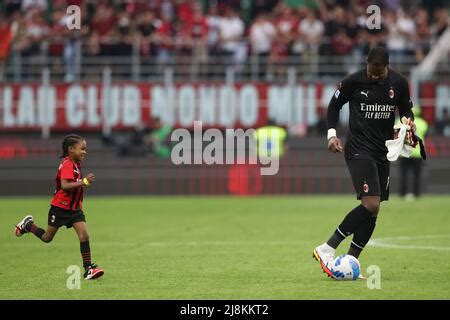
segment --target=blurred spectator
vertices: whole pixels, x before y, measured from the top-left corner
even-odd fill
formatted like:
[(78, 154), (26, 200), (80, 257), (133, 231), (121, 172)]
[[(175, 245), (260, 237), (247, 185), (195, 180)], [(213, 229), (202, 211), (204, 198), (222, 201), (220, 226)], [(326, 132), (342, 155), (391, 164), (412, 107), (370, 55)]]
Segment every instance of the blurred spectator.
[[(335, 33), (331, 39), (331, 46), (333, 54), (340, 56), (346, 56), (347, 55), (351, 54), (351, 53), (353, 49), (354, 43), (353, 39), (348, 36), (347, 31), (345, 27), (340, 27), (336, 33)], [(341, 57), (339, 57), (339, 58), (342, 62)]]
[(22, 0), (2, 0), (4, 1), (0, 1), (0, 9), (4, 10), (4, 13), (6, 17), (10, 17), (15, 13), (21, 10), (21, 4)]
[(450, 137), (450, 118), (448, 110), (448, 108), (444, 108), (442, 112), (442, 114), (441, 118), (436, 121), (435, 126), (436, 132), (439, 136), (440, 135), (447, 137)]
[(196, 2), (196, 0), (177, 0), (176, 3), (176, 15), (177, 19), (186, 23), (189, 24), (193, 21), (194, 12), (193, 7)]
[(174, 45), (175, 25), (170, 21), (170, 17), (167, 15), (162, 15), (162, 21), (157, 30), (155, 41), (156, 46), (157, 44), (158, 60), (159, 68), (163, 68), (170, 60), (173, 54)]
[(294, 13), (293, 9), (283, 4), (278, 6), (275, 13), (276, 17), (275, 20), (276, 36), (273, 40), (270, 56), (270, 62), (272, 66), (272, 76), (278, 77), (281, 76), (282, 78), (286, 76), (286, 69), (289, 62), (289, 58), (290, 54), (300, 54), (300, 51), (295, 52), (295, 45), (300, 43), (302, 41), (299, 36), (298, 27), (299, 19)]
[[(161, 0), (160, 5), (160, 15), (162, 16), (166, 16), (169, 21), (173, 21), (177, 18), (175, 13), (174, 2), (173, 0)], [(158, 10), (157, 9), (156, 5), (155, 8), (150, 8), (150, 11), (154, 10)], [(151, 1), (150, 4), (153, 3), (155, 4), (159, 1)]]
[(364, 57), (369, 52), (370, 48), (377, 46), (381, 46), (386, 47), (387, 32), (388, 34), (386, 23), (385, 25), (382, 21), (380, 28), (376, 28), (372, 29), (365, 28), (363, 32), (362, 31), (362, 36), (365, 40), (364, 42), (365, 44), (363, 52)]
[(217, 5), (213, 5), (208, 8), (208, 13), (206, 16), (206, 20), (208, 27), (207, 46), (209, 55), (212, 56), (219, 54), (220, 29), (220, 25), (222, 17), (219, 14), (218, 7)]
[(401, 9), (401, 0), (384, 0), (384, 9), (386, 9), (392, 11), (397, 11), (397, 10)]
[(42, 15), (43, 13), (36, 8), (32, 8), (18, 19), (18, 29), (15, 46), (17, 52), (15, 53), (27, 58), (21, 61), (26, 61), (26, 72), (24, 75), (25, 78), (30, 79), (34, 76), (40, 76), (40, 73), (42, 66), (41, 58), (47, 53), (47, 44), (46, 40), (48, 40), (50, 33), (50, 29)]
[(326, 114), (327, 112), (327, 108), (322, 106), (318, 109), (318, 119), (315, 125), (314, 131), (315, 131), (317, 135), (321, 136), (325, 136), (327, 132), (328, 129), (327, 124), (327, 118)]
[[(71, 30), (67, 28), (67, 20), (68, 18), (66, 14), (67, 2), (62, 0), (53, 1), (53, 9), (50, 22), (51, 26), (51, 38), (49, 39), (48, 54), (51, 56), (63, 56), (64, 66), (64, 80), (67, 82), (72, 82), (80, 75), (81, 71), (82, 43), (83, 37), (87, 35), (89, 31), (89, 27), (85, 21), (81, 21), (81, 30)], [(85, 10), (83, 1), (79, 1), (76, 4), (81, 6), (81, 10)], [(60, 60), (55, 58), (55, 62)]]
[(386, 23), (388, 31), (387, 42), (387, 46), (390, 56), (390, 63), (395, 68), (399, 69), (400, 64), (406, 61), (411, 63), (412, 49), (414, 48), (415, 26), (413, 19), (405, 12), (400, 10), (401, 11), (388, 11), (386, 14)]
[(8, 59), (9, 54), (11, 45), (15, 34), (13, 26), (4, 15), (0, 11), (0, 81), (3, 81), (4, 75), (4, 68)]
[[(3, 34), (2, 51), (17, 49), (13, 52), (29, 58), (20, 60), (24, 66), (33, 65), (33, 68), (18, 68), (26, 73), (47, 61), (46, 56), (63, 57), (63, 59), (50, 59), (53, 70), (64, 70), (66, 81), (72, 81), (80, 72), (82, 56), (133, 56), (133, 44), (139, 41), (139, 50), (144, 67), (137, 69), (146, 74), (149, 64), (162, 69), (169, 62), (183, 62), (185, 72), (207, 74), (219, 64), (209, 58), (222, 57), (224, 64), (240, 72), (248, 58), (249, 41), (254, 54), (262, 58), (268, 56), (267, 48), (270, 44), (268, 81), (271, 74), (280, 75), (285, 81), (287, 62), (306, 68), (300, 70), (300, 74), (338, 76), (353, 71), (372, 46), (387, 46), (391, 52), (392, 64), (401, 63), (400, 70), (408, 75), (413, 65), (423, 60), (433, 45), (449, 25), (447, 1), (401, 0), (381, 0), (376, 2), (368, 0), (262, 0), (250, 1), (228, 0), (106, 0), (2, 0), (0, 4), (1, 11), (17, 28), (13, 48), (7, 33)], [(65, 10), (71, 4), (80, 5), (82, 10), (82, 31), (68, 30), (65, 26), (66, 21)], [(378, 4), (382, 10), (381, 28), (369, 29), (366, 25), (368, 15), (365, 9), (372, 4)], [(259, 76), (263, 76), (267, 68), (263, 65), (257, 67)], [(110, 63), (109, 59), (101, 58), (104, 63)], [(277, 35), (271, 36), (273, 27)], [(148, 61), (153, 57), (158, 57), (156, 61)], [(209, 69), (204, 71), (207, 61)], [(208, 9), (206, 17), (203, 9)], [(182, 60), (173, 60), (179, 56)]]
[(349, 37), (348, 31), (349, 29), (345, 26), (341, 26), (336, 33), (332, 36), (331, 41), (331, 47), (333, 54), (334, 61), (335, 66), (335, 70), (334, 74), (339, 74), (343, 77), (350, 72), (351, 66), (353, 63), (352, 58), (353, 60), (352, 53), (357, 39)]
[(322, 37), (324, 33), (324, 24), (316, 17), (316, 12), (311, 9), (306, 9), (305, 14), (306, 12), (305, 18), (300, 22), (299, 27), (299, 32), (300, 36), (303, 40), (304, 44), (304, 61), (307, 66), (309, 66), (308, 74), (316, 74), (318, 70), (318, 61), (319, 45), (322, 40)]
[[(334, 35), (338, 33), (340, 29), (344, 28), (345, 29), (347, 25), (346, 17), (344, 8), (340, 6), (336, 6), (329, 11), (328, 14), (325, 26), (325, 36), (329, 39), (331, 39)], [(330, 52), (332, 51), (330, 50), (326, 50)]]
[(36, 9), (41, 12), (47, 9), (48, 5), (47, 0), (22, 0), (21, 3), (21, 10), (25, 12), (30, 10), (31, 9)]
[(274, 26), (266, 14), (260, 14), (256, 19), (250, 29), (250, 42), (251, 46), (252, 54), (258, 58), (257, 63), (258, 73), (258, 79), (263, 80), (266, 74), (267, 70), (268, 60), (273, 40), (276, 35), (276, 30)]
[(320, 47), (320, 53), (328, 57), (328, 58), (323, 65), (323, 72), (326, 74), (330, 74), (342, 76), (347, 73), (347, 66), (351, 58), (351, 54), (357, 40), (351, 38), (350, 30), (348, 27), (346, 12), (342, 6), (335, 6), (328, 14), (324, 32), (325, 40)]
[(225, 66), (233, 66), (235, 70), (240, 71), (243, 63), (245, 61), (247, 48), (243, 38), (245, 30), (244, 24), (238, 13), (234, 8), (228, 6), (225, 16), (221, 20), (219, 26), (219, 30), (221, 49), (224, 60)]
[(153, 11), (147, 11), (139, 16), (137, 24), (137, 36), (140, 42), (140, 54), (143, 56), (155, 56), (157, 53), (157, 48), (155, 42), (155, 38), (156, 32), (160, 25), (161, 25), (161, 21), (157, 19)]
[(448, 0), (431, 0), (433, 1), (427, 0), (418, 0), (419, 6), (427, 11), (427, 13), (430, 18), (433, 17), (434, 12), (438, 9), (445, 8), (448, 10), (450, 5)]
[(266, 125), (259, 128), (255, 130), (254, 136), (256, 144), (258, 158), (272, 158), (276, 157), (280, 159), (280, 158), (284, 156), (288, 148), (286, 142), (287, 137), (287, 133), (286, 129), (280, 126), (273, 120), (269, 119)]
[(135, 126), (132, 130), (124, 131), (120, 131), (114, 132), (108, 136), (103, 136), (102, 139), (104, 144), (114, 148), (117, 155), (122, 157), (143, 156), (147, 153), (146, 137), (151, 131), (142, 123)]
[(448, 28), (449, 24), (449, 8), (447, 7), (448, 8), (443, 7), (443, 8), (436, 9), (434, 13), (435, 21), (435, 22), (432, 26), (431, 30), (433, 37), (432, 41), (436, 41), (445, 31)]
[[(408, 158), (400, 157), (400, 175), (401, 179), (400, 188), (400, 196), (405, 197), (407, 200), (416, 198), (420, 196), (422, 192), (422, 178), (423, 160), (421, 157), (419, 144), (414, 149), (410, 157)], [(421, 117), (421, 108), (416, 105), (413, 109), (414, 118), (414, 122), (416, 126), (416, 130), (415, 134), (425, 142), (425, 137), (428, 131), (428, 125), (426, 121)], [(409, 179), (409, 172), (413, 178), (412, 188), (412, 192), (408, 192), (408, 186), (411, 186)]]
[(134, 25), (128, 12), (123, 11), (118, 14), (117, 26), (114, 29), (114, 34), (115, 38), (112, 42), (113, 46), (115, 43), (115, 48), (112, 53), (118, 56), (129, 56), (132, 54), (133, 46), (134, 42), (137, 38), (134, 32)]
[(252, 6), (251, 19), (254, 20), (261, 15), (266, 15), (272, 11), (277, 5), (280, 1), (274, 0), (254, 0), (250, 2), (252, 2)]
[(280, 5), (282, 6), (278, 6), (276, 11), (275, 26), (277, 30), (277, 40), (279, 36), (283, 41), (285, 47), (281, 50), (288, 54), (292, 54), (292, 46), (297, 35), (298, 35), (299, 17), (295, 13), (293, 9), (285, 5)]
[(193, 5), (193, 15), (191, 20), (188, 26), (189, 34), (190, 41), (192, 46), (192, 62), (202, 64), (208, 62), (208, 50), (207, 46), (208, 36), (208, 23), (206, 18), (203, 13), (203, 9), (200, 3), (196, 2)]
[(318, 53), (318, 46), (322, 38), (324, 31), (324, 24), (317, 17), (315, 11), (310, 9), (306, 9), (306, 14), (305, 19), (302, 20), (299, 25), (299, 31), (302, 36), (304, 40), (305, 46), (306, 51), (310, 53), (310, 54), (314, 54)]
[(113, 36), (114, 28), (117, 22), (117, 16), (113, 6), (106, 0), (100, 0), (98, 5), (96, 6), (96, 10), (91, 23), (92, 36), (91, 37), (92, 46), (96, 47), (97, 53), (107, 56), (111, 54), (111, 50), (110, 45), (113, 41)]
[(431, 40), (431, 29), (428, 21), (428, 17), (427, 12), (423, 9), (419, 8), (415, 14), (416, 36), (415, 42), (416, 42), (415, 50), (416, 60), (420, 63), (428, 53), (430, 49), (431, 43), (430, 38)]
[(192, 61), (194, 45), (190, 26), (191, 28), (190, 22), (185, 20), (178, 19), (173, 21), (171, 25), (172, 31), (172, 36), (171, 38), (173, 42), (172, 50), (172, 54), (176, 54), (175, 55), (177, 59), (176, 62), (178, 66), (175, 70), (176, 73), (186, 76), (189, 72), (191, 70), (190, 65)]
[(148, 2), (140, 0), (127, 0), (124, 6), (124, 11), (128, 12), (131, 16), (136, 17), (140, 14), (144, 14), (148, 12), (156, 13), (156, 7), (152, 7), (151, 5), (156, 3), (154, 1), (150, 2)]
[(153, 128), (149, 134), (144, 137), (144, 142), (148, 149), (149, 149), (158, 157), (165, 159), (170, 157), (171, 151), (171, 147), (169, 139), (171, 133), (173, 129), (170, 125), (166, 125), (161, 122), (159, 118), (155, 118), (153, 121)]

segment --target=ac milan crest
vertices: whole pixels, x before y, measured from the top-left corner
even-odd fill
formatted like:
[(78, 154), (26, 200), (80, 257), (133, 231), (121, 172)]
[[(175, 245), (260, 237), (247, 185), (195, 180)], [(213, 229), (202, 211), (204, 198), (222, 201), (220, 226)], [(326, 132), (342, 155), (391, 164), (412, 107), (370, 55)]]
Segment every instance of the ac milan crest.
[(367, 183), (364, 183), (363, 188), (364, 193), (368, 193), (369, 189), (369, 187)]
[(394, 98), (395, 94), (395, 93), (392, 87), (391, 87), (389, 91), (389, 96), (392, 100)]

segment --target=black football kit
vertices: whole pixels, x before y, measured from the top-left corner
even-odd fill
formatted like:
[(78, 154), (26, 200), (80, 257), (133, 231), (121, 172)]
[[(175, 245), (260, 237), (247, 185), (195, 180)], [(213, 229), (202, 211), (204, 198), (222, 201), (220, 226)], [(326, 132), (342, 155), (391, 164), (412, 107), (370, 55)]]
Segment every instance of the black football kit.
[(349, 102), (349, 128), (345, 145), (345, 157), (352, 179), (358, 199), (365, 195), (375, 195), (380, 196), (382, 201), (389, 198), (389, 162), (386, 157), (388, 151), (384, 142), (394, 138), (395, 113), (397, 109), (400, 116), (414, 119), (412, 111), (412, 103), (410, 98), (408, 81), (405, 77), (392, 69), (388, 69), (388, 74), (386, 78), (374, 81), (368, 78), (366, 69), (362, 69), (346, 77), (338, 86), (329, 104), (327, 114), (328, 128), (336, 128), (338, 123), (340, 110), (345, 103)]

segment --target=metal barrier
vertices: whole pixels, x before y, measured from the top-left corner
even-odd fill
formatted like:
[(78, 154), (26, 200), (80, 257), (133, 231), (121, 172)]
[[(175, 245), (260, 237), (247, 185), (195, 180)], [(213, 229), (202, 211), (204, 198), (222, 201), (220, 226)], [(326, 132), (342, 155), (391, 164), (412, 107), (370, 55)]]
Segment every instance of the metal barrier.
[[(164, 77), (164, 69), (169, 68), (174, 69), (174, 81), (224, 80), (227, 68), (232, 68), (240, 80), (247, 81), (263, 81), (272, 82), (287, 81), (287, 68), (296, 70), (297, 78), (306, 81), (316, 81), (329, 78), (334, 81), (363, 66), (365, 60), (360, 50), (354, 49), (350, 55), (336, 55), (312, 53), (305, 52), (301, 54), (287, 56), (274, 60), (269, 57), (260, 56), (252, 54), (235, 58), (219, 54), (198, 54), (194, 49), (192, 54), (184, 54), (174, 51), (166, 56), (144, 56), (140, 54), (140, 44), (136, 42), (123, 52), (119, 52), (115, 55), (89, 55), (81, 48), (82, 44), (78, 42), (71, 43), (72, 48), (69, 55), (62, 53), (52, 54), (51, 48), (53, 44), (45, 41), (41, 46), (41, 51), (33, 55), (23, 56), (14, 46), (9, 59), (4, 69), (3, 80), (16, 82), (39, 81), (41, 76), (42, 70), (48, 68), (52, 75), (52, 81), (61, 82), (88, 81), (101, 81), (103, 69), (107, 67), (111, 68), (113, 80), (150, 81), (162, 81)], [(392, 66), (407, 76), (417, 63), (415, 54), (403, 55), (398, 61), (391, 61)], [(440, 64), (436, 71), (436, 79), (447, 77), (450, 73), (450, 61), (447, 56)], [(55, 43), (60, 46), (69, 45), (62, 43)]]

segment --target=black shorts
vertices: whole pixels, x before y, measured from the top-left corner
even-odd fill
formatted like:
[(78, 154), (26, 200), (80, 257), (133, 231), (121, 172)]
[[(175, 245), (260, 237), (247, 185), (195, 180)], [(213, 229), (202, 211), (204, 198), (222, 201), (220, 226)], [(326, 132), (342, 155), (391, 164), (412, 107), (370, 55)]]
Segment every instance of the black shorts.
[(346, 159), (347, 167), (348, 167), (357, 196), (358, 201), (365, 196), (380, 196), (380, 200), (383, 201), (388, 200), (389, 196), (389, 182), (390, 162), (382, 163), (369, 159)]
[(71, 228), (75, 222), (85, 222), (85, 216), (82, 210), (73, 210), (75, 211), (63, 209), (55, 206), (51, 206), (49, 211), (48, 218), (48, 225), (58, 228), (65, 225), (67, 228)]

